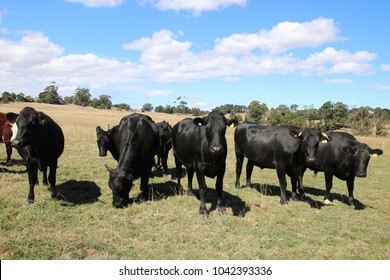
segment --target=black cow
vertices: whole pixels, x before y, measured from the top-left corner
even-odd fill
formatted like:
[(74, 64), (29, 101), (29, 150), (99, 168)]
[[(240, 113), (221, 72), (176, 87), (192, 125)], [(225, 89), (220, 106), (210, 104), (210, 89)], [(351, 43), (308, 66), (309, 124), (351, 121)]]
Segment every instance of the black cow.
[(324, 172), (325, 176), (326, 189), (324, 205), (332, 205), (330, 193), (332, 187), (333, 175), (340, 179), (346, 181), (349, 199), (348, 200), (348, 204), (357, 208), (353, 195), (355, 177), (367, 177), (367, 169), (371, 154), (372, 155), (382, 155), (383, 151), (380, 149), (371, 149), (367, 144), (361, 143), (353, 136), (344, 132), (331, 132), (327, 133), (334, 139), (330, 143), (324, 144), (320, 143), (317, 153), (317, 161), (308, 165), (308, 167), (316, 172)]
[(207, 117), (191, 119), (187, 118), (177, 123), (172, 130), (172, 136), (173, 152), (175, 160), (178, 183), (180, 187), (180, 179), (182, 175), (182, 164), (187, 168), (188, 180), (188, 191), (192, 194), (192, 182), (194, 171), (199, 185), (200, 202), (199, 214), (206, 216), (208, 214), (205, 205), (205, 193), (207, 188), (205, 180), (205, 176), (213, 178), (217, 177), (216, 182), (216, 190), (218, 198), (217, 203), (218, 210), (223, 213), (225, 209), (222, 201), (223, 179), (226, 167), (227, 145), (225, 137), (226, 127), (231, 125), (232, 123), (236, 124), (237, 120), (228, 120), (221, 112), (214, 110)]
[(64, 135), (59, 125), (47, 115), (42, 112), (37, 111), (33, 108), (29, 107), (25, 107), (19, 114), (16, 120), (18, 130), (12, 144), (18, 151), (25, 161), (27, 168), (30, 190), (28, 196), (28, 202), (33, 203), (35, 198), (34, 189), (35, 184), (38, 182), (38, 169), (44, 173), (44, 184), (47, 184), (46, 173), (48, 167), (49, 169), (49, 175), (48, 179), (52, 193), (51, 197), (54, 199), (57, 195), (56, 184), (56, 174), (58, 159), (61, 155), (64, 149)]
[(298, 182), (299, 194), (304, 195), (302, 180), (303, 174), (306, 168), (305, 165), (308, 162), (315, 162), (317, 149), (320, 142), (324, 139), (331, 140), (326, 134), (314, 129), (301, 129), (297, 127), (289, 126), (262, 126), (248, 122), (244, 122), (237, 126), (234, 137), (235, 141), (236, 163), (236, 188), (240, 188), (240, 178), (244, 157), (248, 158), (246, 170), (246, 186), (250, 188), (251, 182), (251, 176), (254, 166), (265, 168), (275, 169), (278, 177), (281, 192), (280, 197), (280, 204), (287, 204), (285, 191), (287, 186), (286, 173), (291, 179), (293, 200), (300, 200), (300, 196), (296, 192)]
[(163, 168), (163, 175), (166, 176), (168, 175), (168, 168), (167, 163), (169, 150), (171, 149), (172, 145), (171, 139), (172, 137), (172, 128), (169, 124), (168, 122), (164, 121), (156, 123), (156, 124), (158, 131), (160, 144), (159, 142), (159, 148), (157, 154), (157, 159), (156, 168), (158, 169)]
[(99, 126), (96, 127), (97, 143), (99, 151), (99, 156), (103, 157), (107, 155), (107, 151), (108, 151), (112, 154), (113, 158), (117, 161), (119, 160), (119, 153), (116, 147), (115, 140), (115, 133), (117, 132), (119, 125), (117, 125), (112, 128), (105, 131)]
[(141, 178), (141, 187), (142, 195), (146, 200), (148, 197), (148, 186), (149, 178), (154, 161), (154, 157), (157, 152), (159, 142), (157, 128), (154, 122), (147, 116), (140, 114), (134, 113), (122, 119), (114, 136), (114, 142), (119, 153), (118, 164), (116, 168), (111, 168), (106, 165), (106, 167), (109, 172), (109, 180), (108, 184), (113, 193), (113, 206), (117, 208), (122, 208), (127, 206), (129, 202), (129, 194), (133, 184), (133, 180)]

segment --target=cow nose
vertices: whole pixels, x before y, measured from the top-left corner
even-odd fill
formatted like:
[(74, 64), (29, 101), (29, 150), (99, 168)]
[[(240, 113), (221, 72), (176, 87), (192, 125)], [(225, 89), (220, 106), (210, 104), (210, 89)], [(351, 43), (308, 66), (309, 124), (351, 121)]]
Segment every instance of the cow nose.
[(316, 158), (314, 157), (308, 157), (307, 160), (308, 163), (315, 163), (316, 162)]
[(357, 177), (366, 177), (366, 172), (364, 171), (357, 171), (356, 174)]
[(107, 152), (99, 152), (99, 156), (103, 157), (106, 156), (107, 156)]
[(211, 149), (212, 153), (213, 153), (217, 154), (221, 152), (222, 148), (223, 147), (218, 145), (216, 146), (212, 146)]
[(14, 139), (12, 142), (12, 146), (16, 148), (17, 147), (21, 146), (21, 141)]

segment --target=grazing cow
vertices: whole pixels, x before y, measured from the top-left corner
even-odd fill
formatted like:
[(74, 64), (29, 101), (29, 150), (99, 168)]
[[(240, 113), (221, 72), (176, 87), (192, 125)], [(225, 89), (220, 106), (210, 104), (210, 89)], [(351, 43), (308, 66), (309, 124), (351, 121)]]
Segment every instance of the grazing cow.
[(308, 165), (308, 168), (313, 170), (316, 172), (324, 172), (325, 176), (326, 191), (324, 205), (332, 205), (330, 193), (332, 185), (333, 176), (345, 181), (348, 189), (348, 204), (357, 209), (353, 194), (355, 177), (367, 177), (367, 169), (371, 154), (374, 156), (382, 155), (383, 151), (380, 149), (372, 149), (366, 144), (360, 142), (350, 134), (343, 132), (329, 132), (329, 134), (333, 140), (329, 143), (325, 144), (320, 143), (317, 153), (317, 161)]
[(172, 137), (172, 128), (169, 124), (168, 122), (164, 121), (156, 123), (156, 124), (158, 131), (160, 143), (159, 144), (159, 148), (157, 154), (157, 161), (156, 168), (158, 169), (163, 168), (163, 176), (167, 176), (168, 174), (168, 169), (167, 162), (169, 150), (171, 149), (172, 145), (171, 139)]
[(244, 157), (248, 158), (246, 170), (246, 185), (248, 188), (251, 184), (251, 176), (254, 166), (265, 168), (275, 169), (279, 180), (280, 192), (280, 202), (282, 205), (287, 204), (285, 191), (287, 185), (286, 174), (291, 177), (292, 191), (292, 200), (299, 200), (300, 198), (296, 191), (297, 184), (298, 182), (299, 194), (304, 195), (302, 180), (303, 174), (306, 168), (305, 164), (311, 162), (315, 162), (317, 149), (319, 144), (323, 139), (331, 140), (326, 134), (314, 129), (302, 129), (291, 126), (262, 126), (248, 122), (244, 122), (237, 126), (234, 137), (235, 141), (236, 163), (236, 188), (240, 188), (240, 178)]
[(16, 124), (18, 128), (16, 135), (12, 143), (13, 147), (15, 147), (26, 162), (30, 189), (28, 196), (28, 202), (33, 203), (35, 198), (34, 189), (35, 184), (38, 182), (38, 169), (44, 173), (44, 184), (47, 183), (46, 176), (47, 167), (50, 169), (48, 179), (52, 193), (51, 197), (55, 199), (57, 195), (56, 184), (56, 174), (58, 159), (62, 154), (64, 147), (64, 135), (59, 125), (52, 119), (49, 116), (30, 107), (25, 107), (19, 114), (16, 120)]
[(205, 176), (212, 178), (217, 177), (216, 181), (217, 205), (218, 210), (223, 214), (225, 207), (222, 201), (223, 179), (226, 167), (227, 145), (225, 137), (226, 127), (232, 124), (237, 124), (237, 120), (228, 120), (221, 112), (214, 110), (207, 117), (193, 119), (187, 118), (177, 123), (172, 130), (172, 137), (173, 153), (175, 158), (178, 186), (180, 186), (180, 179), (182, 175), (182, 164), (187, 168), (188, 180), (188, 190), (191, 195), (192, 191), (192, 178), (195, 171), (199, 187), (200, 201), (199, 213), (204, 216), (208, 215), (205, 204), (205, 193), (207, 188), (205, 180)]
[(6, 164), (9, 163), (10, 159), (11, 159), (12, 149), (11, 139), (12, 135), (12, 128), (13, 124), (9, 122), (6, 118), (6, 114), (2, 113), (0, 113), (0, 141), (3, 142), (4, 142), (6, 150), (7, 157), (6, 160)]
[(113, 206), (117, 208), (122, 208), (127, 206), (129, 202), (129, 194), (133, 184), (133, 180), (141, 178), (141, 187), (142, 195), (146, 200), (148, 197), (148, 186), (149, 178), (154, 161), (154, 157), (157, 152), (159, 142), (157, 128), (154, 122), (147, 116), (140, 114), (134, 113), (122, 119), (114, 136), (114, 142), (119, 155), (118, 164), (116, 168), (111, 168), (106, 165), (106, 167), (109, 172), (109, 180), (108, 184), (113, 193)]
[(105, 131), (99, 126), (96, 127), (97, 143), (99, 151), (99, 156), (103, 157), (107, 155), (107, 151), (111, 151), (110, 152), (115, 160), (118, 161), (119, 159), (119, 153), (116, 147), (115, 138), (114, 136), (118, 129), (119, 125), (117, 125), (112, 128)]

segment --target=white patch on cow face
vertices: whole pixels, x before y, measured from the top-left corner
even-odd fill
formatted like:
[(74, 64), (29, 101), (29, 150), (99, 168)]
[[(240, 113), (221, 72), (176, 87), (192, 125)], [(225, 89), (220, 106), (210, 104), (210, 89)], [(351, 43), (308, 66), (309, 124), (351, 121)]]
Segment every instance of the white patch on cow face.
[(11, 131), (12, 129), (12, 136), (10, 141), (12, 142), (16, 137), (18, 131), (18, 127), (16, 123), (11, 124), (12, 126)]

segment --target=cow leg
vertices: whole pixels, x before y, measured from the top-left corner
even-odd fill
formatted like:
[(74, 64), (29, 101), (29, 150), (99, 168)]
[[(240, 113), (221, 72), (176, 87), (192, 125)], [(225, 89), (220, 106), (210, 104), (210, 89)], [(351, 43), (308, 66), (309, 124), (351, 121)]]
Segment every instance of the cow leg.
[(280, 167), (281, 166), (276, 166), (277, 175), (279, 180), (280, 190), (281, 192), (280, 197), (280, 201), (281, 205), (286, 205), (288, 204), (286, 196), (286, 189), (287, 185), (286, 176), (284, 168)]
[(43, 174), (42, 183), (44, 186), (48, 186), (49, 184), (48, 185), (47, 174), (47, 167), (43, 169)]
[[(50, 187), (51, 189), (51, 197), (52, 199), (56, 199), (57, 198), (56, 179), (57, 159), (53, 164), (50, 165), (49, 176), (48, 178)], [(43, 180), (45, 180), (47, 169), (47, 167), (44, 167), (43, 172), (44, 176)], [(46, 185), (47, 183), (47, 178), (46, 180)], [(45, 182), (42, 183), (45, 184)]]
[(168, 152), (165, 152), (164, 150), (164, 155), (161, 160), (162, 161), (163, 171), (163, 175), (164, 177), (168, 176), (168, 168), (167, 164)]
[(218, 210), (222, 215), (225, 211), (225, 205), (222, 198), (223, 192), (223, 179), (225, 171), (225, 168), (222, 169), (217, 176), (216, 182), (216, 186), (217, 200), (217, 208)]
[[(143, 174), (141, 177), (141, 186), (140, 184), (141, 195), (144, 200), (148, 200), (149, 198), (149, 178), (150, 172), (145, 172), (148, 174)], [(131, 187), (129, 188), (129, 192), (127, 196), (128, 198), (130, 193)]]
[(192, 184), (194, 172), (194, 169), (190, 168), (187, 168), (188, 184), (188, 189), (187, 194), (190, 196), (194, 196)]
[(182, 176), (182, 165), (180, 161), (178, 160), (176, 156), (175, 157), (176, 174), (176, 176), (175, 174), (177, 181), (177, 194), (182, 194), (181, 178)]
[(208, 216), (208, 213), (205, 204), (205, 195), (207, 187), (204, 174), (201, 170), (197, 169), (196, 172), (197, 179), (199, 187), (200, 201), (199, 214), (203, 216)]
[(333, 173), (325, 172), (325, 178), (326, 190), (324, 200), (324, 204), (328, 206), (332, 206), (333, 204), (330, 192), (332, 188)]
[(243, 161), (244, 161), (244, 157), (236, 153), (236, 180), (235, 187), (236, 189), (240, 189), (240, 177), (242, 169)]
[(246, 167), (246, 187), (249, 188), (251, 187), (251, 176), (253, 171), (254, 165), (254, 163), (248, 160)]
[(35, 162), (28, 161), (26, 165), (27, 169), (29, 182), (29, 186), (28, 203), (30, 204), (34, 203), (35, 197), (34, 189), (35, 185), (36, 184), (38, 179), (37, 176), (38, 171), (38, 167)]
[(12, 146), (10, 141), (8, 140), (3, 141), (5, 142), (6, 150), (7, 155), (6, 164), (9, 164), (11, 159), (12, 150)]
[(297, 192), (298, 177), (294, 176), (292, 177), (291, 177), (292, 193), (292, 200), (295, 201), (299, 201), (301, 200)]
[(347, 181), (348, 195), (348, 205), (353, 206), (356, 210), (357, 208), (357, 204), (355, 202), (353, 194), (354, 188), (354, 181), (355, 177), (354, 176), (350, 176), (352, 177), (347, 178), (346, 183)]

